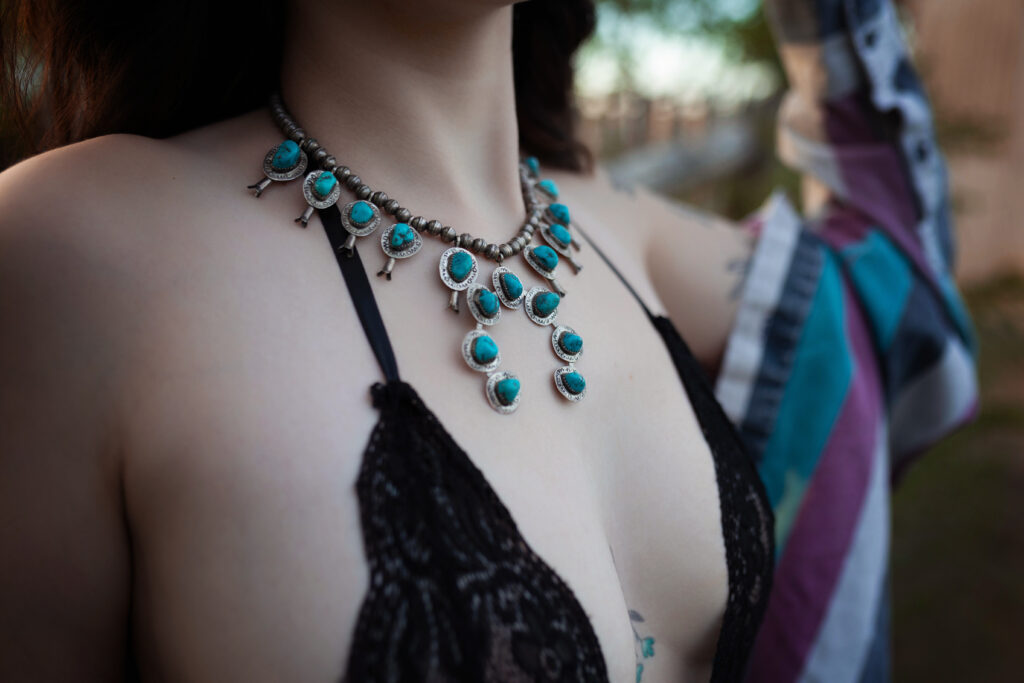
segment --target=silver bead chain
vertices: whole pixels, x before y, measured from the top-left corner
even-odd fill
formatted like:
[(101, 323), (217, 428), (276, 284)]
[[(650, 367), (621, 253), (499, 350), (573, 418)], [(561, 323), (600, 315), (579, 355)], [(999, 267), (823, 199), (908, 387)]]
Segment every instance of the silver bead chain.
[(459, 235), (452, 226), (445, 226), (438, 220), (415, 216), (395, 199), (380, 191), (375, 191), (346, 166), (338, 164), (336, 159), (314, 138), (308, 136), (287, 111), (279, 94), (275, 93), (270, 99), (270, 109), (274, 121), (285, 136), (298, 144), (311, 158), (313, 162), (326, 172), (331, 173), (359, 199), (371, 202), (401, 223), (406, 223), (419, 232), (438, 237), (447, 243), (458, 246), (483, 256), (500, 264), (503, 260), (518, 254), (532, 241), (534, 232), (540, 227), (544, 214), (544, 209), (538, 199), (527, 169), (521, 164), (519, 170), (520, 185), (527, 217), (513, 238), (502, 244), (492, 243), (466, 232)]

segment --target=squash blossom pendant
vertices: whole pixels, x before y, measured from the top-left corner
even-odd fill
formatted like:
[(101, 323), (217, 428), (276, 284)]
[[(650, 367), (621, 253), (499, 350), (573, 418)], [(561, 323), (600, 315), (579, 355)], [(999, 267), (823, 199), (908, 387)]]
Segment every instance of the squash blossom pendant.
[(559, 223), (551, 223), (542, 226), (540, 233), (546, 243), (560, 255), (566, 261), (570, 264), (577, 274), (583, 267), (574, 259), (570, 248), (572, 244), (573, 239), (568, 227)]
[(466, 290), (475, 283), (479, 272), (479, 268), (475, 257), (468, 250), (458, 247), (452, 247), (445, 251), (441, 256), (439, 264), (439, 271), (441, 279), (451, 291), (448, 307), (455, 313), (459, 313), (458, 292)]
[(549, 246), (542, 245), (534, 247), (528, 247), (523, 250), (523, 254), (526, 261), (536, 272), (549, 281), (552, 287), (561, 298), (567, 294), (556, 279), (556, 271), (559, 261), (558, 253)]
[(381, 214), (377, 206), (366, 200), (357, 200), (346, 205), (341, 212), (341, 221), (344, 228), (349, 234), (341, 248), (350, 256), (355, 245), (357, 238), (368, 236), (376, 230), (381, 221)]
[(260, 197), (263, 191), (273, 182), (286, 182), (296, 179), (304, 173), (308, 164), (308, 159), (305, 152), (301, 150), (298, 144), (291, 140), (286, 140), (269, 150), (264, 159), (263, 166), (264, 178), (254, 184), (247, 186), (247, 189), (253, 190), (256, 197)]
[(381, 236), (381, 246), (388, 259), (384, 267), (376, 275), (385, 276), (387, 280), (391, 280), (393, 269), (397, 259), (409, 258), (419, 251), (423, 243), (421, 236), (412, 227), (405, 223), (396, 223), (383, 232)]
[(326, 209), (335, 204), (340, 196), (341, 188), (334, 174), (323, 170), (316, 170), (307, 175), (303, 184), (303, 193), (308, 205), (303, 214), (294, 220), (305, 228), (314, 210)]

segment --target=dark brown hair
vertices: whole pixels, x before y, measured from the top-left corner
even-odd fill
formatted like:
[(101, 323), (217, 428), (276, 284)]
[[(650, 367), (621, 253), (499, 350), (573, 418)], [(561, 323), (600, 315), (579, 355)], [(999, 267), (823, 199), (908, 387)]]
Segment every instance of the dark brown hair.
[[(97, 135), (119, 132), (162, 138), (262, 106), (278, 83), (285, 10), (282, 0), (180, 0), (174, 3), (97, 0), (0, 0), (0, 127), (1, 163)], [(594, 0), (535, 0), (514, 6), (513, 54), (517, 113), (521, 148), (551, 166), (574, 170), (588, 170), (591, 160), (587, 149), (575, 139), (572, 54), (594, 29)]]

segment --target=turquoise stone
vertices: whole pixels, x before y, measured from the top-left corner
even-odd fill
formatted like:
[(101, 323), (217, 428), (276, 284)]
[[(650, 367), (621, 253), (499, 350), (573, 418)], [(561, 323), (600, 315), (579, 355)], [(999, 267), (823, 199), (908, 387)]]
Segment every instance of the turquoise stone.
[(586, 382), (582, 375), (576, 372), (572, 372), (562, 375), (562, 382), (566, 389), (573, 395), (577, 395), (583, 392), (586, 386)]
[(552, 216), (560, 223), (567, 226), (570, 222), (570, 213), (568, 208), (566, 205), (558, 203), (554, 203), (549, 205), (548, 209)]
[(478, 307), (484, 316), (488, 318), (492, 318), (498, 314), (500, 302), (497, 296), (492, 292), (486, 289), (480, 289), (476, 291), (475, 300)]
[(549, 227), (549, 231), (552, 237), (564, 248), (569, 248), (571, 241), (571, 236), (567, 228), (560, 224), (555, 223)]
[(458, 251), (451, 256), (448, 263), (448, 272), (454, 281), (461, 283), (470, 275), (473, 265), (473, 258), (468, 252), (462, 251)]
[(415, 233), (409, 225), (404, 223), (397, 223), (393, 229), (390, 238), (390, 247), (397, 251), (402, 250), (411, 245), (415, 240)]
[(537, 186), (550, 196), (556, 199), (559, 195), (559, 190), (553, 180), (545, 179), (537, 183)]
[(498, 356), (498, 347), (491, 337), (487, 336), (479, 336), (474, 341), (472, 347), (472, 355), (475, 361), (481, 365), (485, 365), (493, 361)]
[(564, 333), (559, 339), (559, 344), (564, 352), (570, 355), (576, 355), (582, 350), (583, 344), (583, 340), (579, 335), (571, 333)]
[(371, 222), (374, 216), (373, 208), (368, 202), (362, 201), (356, 201), (349, 212), (349, 219), (354, 225), (363, 226)]
[(534, 313), (539, 317), (545, 318), (555, 311), (560, 302), (560, 298), (557, 294), (550, 292), (541, 292), (534, 297), (532, 301)]
[(271, 162), (271, 166), (275, 171), (284, 172), (288, 171), (296, 167), (300, 159), (300, 150), (298, 145), (292, 140), (286, 140), (278, 146)]
[(313, 184), (313, 192), (316, 197), (320, 199), (326, 199), (331, 193), (334, 188), (337, 184), (337, 180), (333, 173), (322, 172), (316, 179)]
[(525, 159), (525, 162), (528, 168), (533, 175), (538, 175), (540, 170), (539, 163), (538, 159), (534, 156), (530, 156)]
[(557, 253), (549, 246), (543, 245), (537, 247), (532, 250), (532, 254), (533, 258), (542, 269), (549, 272), (555, 269), (558, 264), (559, 259)]
[(505, 378), (496, 383), (495, 392), (500, 403), (505, 406), (511, 405), (519, 394), (521, 386), (519, 380), (514, 378)]
[(510, 300), (516, 300), (523, 294), (523, 287), (521, 282), (515, 274), (509, 272), (502, 274), (500, 280), (502, 288), (506, 296)]

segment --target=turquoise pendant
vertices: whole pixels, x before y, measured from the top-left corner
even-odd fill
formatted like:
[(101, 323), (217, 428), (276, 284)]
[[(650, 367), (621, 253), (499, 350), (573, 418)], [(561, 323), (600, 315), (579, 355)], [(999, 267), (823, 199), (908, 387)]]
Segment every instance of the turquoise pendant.
[[(377, 229), (381, 222), (381, 213), (377, 206), (365, 200), (358, 200), (347, 204), (341, 209), (341, 221), (344, 228), (349, 234), (341, 249), (350, 255), (355, 245), (357, 238), (370, 235)], [(390, 274), (389, 270), (384, 274)]]
[(522, 306), (524, 299), (524, 289), (521, 281), (515, 273), (505, 266), (499, 266), (492, 272), (492, 285), (496, 294), (503, 305), (512, 310), (517, 310)]
[(557, 280), (557, 268), (559, 261), (559, 257), (556, 251), (547, 245), (534, 246), (528, 246), (522, 252), (526, 261), (538, 274), (547, 279), (558, 295), (564, 297), (567, 293)]
[(536, 187), (542, 191), (546, 195), (553, 200), (558, 199), (559, 191), (553, 180), (549, 179), (544, 179), (537, 182)]
[(521, 396), (521, 384), (515, 373), (505, 372), (498, 372), (489, 376), (486, 386), (486, 391), (489, 403), (498, 412), (504, 414), (511, 414), (518, 408)]
[(555, 371), (554, 376), (555, 384), (558, 391), (566, 398), (571, 401), (576, 402), (580, 401), (585, 397), (586, 391), (586, 382), (583, 376), (578, 373), (571, 364), (570, 366), (559, 368)]
[(270, 149), (265, 156), (263, 163), (264, 178), (254, 184), (247, 186), (247, 189), (253, 190), (256, 197), (260, 197), (264, 190), (273, 182), (288, 182), (301, 176), (306, 170), (308, 163), (308, 159), (305, 153), (298, 144), (291, 140), (286, 140)]
[(452, 247), (445, 251), (441, 256), (439, 263), (439, 274), (443, 282), (451, 291), (448, 307), (455, 313), (459, 313), (458, 292), (466, 290), (475, 283), (479, 272), (479, 267), (476, 259), (471, 252), (460, 247)]
[(574, 240), (568, 227), (559, 223), (551, 223), (541, 227), (540, 234), (550, 249), (558, 253), (562, 259), (569, 263), (573, 269), (577, 274), (583, 267), (574, 259), (572, 251), (570, 247), (574, 244)]
[(308, 173), (303, 183), (303, 193), (308, 206), (302, 215), (294, 220), (305, 228), (314, 210), (329, 208), (335, 204), (340, 197), (341, 191), (341, 185), (333, 174), (323, 170), (318, 170)]
[(381, 246), (388, 259), (384, 267), (377, 274), (391, 280), (392, 272), (397, 260), (408, 258), (418, 253), (423, 243), (421, 235), (406, 223), (399, 223), (393, 225), (383, 232), (381, 236)]

